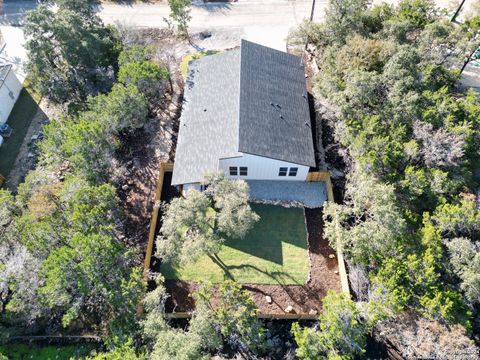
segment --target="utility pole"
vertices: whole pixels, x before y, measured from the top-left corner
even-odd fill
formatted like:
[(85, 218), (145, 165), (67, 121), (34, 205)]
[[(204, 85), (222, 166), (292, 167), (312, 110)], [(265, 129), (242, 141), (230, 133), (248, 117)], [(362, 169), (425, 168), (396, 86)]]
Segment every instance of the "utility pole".
[[(312, 5), (310, 17), (310, 22), (314, 21), (313, 20), (315, 5), (316, 0), (312, 0)], [(462, 0), (464, 1), (466, 0)]]
[(466, 0), (462, 0), (460, 4), (455, 13), (451, 19), (451, 22), (455, 22), (457, 17), (459, 14)]
[(462, 74), (466, 67), (473, 58), (473, 57), (477, 51), (480, 47), (480, 43), (479, 46), (474, 49), (471, 53), (467, 59), (464, 63), (460, 71), (460, 74)]
[[(310, 18), (310, 22), (313, 22), (313, 18), (314, 14), (316, 0), (312, 0), (312, 4)], [(306, 38), (305, 46), (304, 50), (306, 51), (307, 50), (308, 42), (309, 38), (308, 40), (308, 34)]]

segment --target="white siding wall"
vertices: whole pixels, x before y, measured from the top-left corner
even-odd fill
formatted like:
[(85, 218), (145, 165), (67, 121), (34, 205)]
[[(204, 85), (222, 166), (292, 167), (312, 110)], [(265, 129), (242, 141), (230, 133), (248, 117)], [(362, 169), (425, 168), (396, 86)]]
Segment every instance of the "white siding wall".
[[(249, 154), (243, 154), (243, 156), (231, 158), (221, 159), (219, 161), (219, 169), (224, 171), (227, 178), (236, 178), (248, 180), (280, 180), (305, 181), (309, 170), (309, 166), (300, 165), (283, 161), (268, 158)], [(248, 176), (229, 176), (229, 166), (244, 167), (248, 167)], [(279, 176), (279, 167), (297, 167), (298, 169), (297, 176), (285, 176)]]
[[(6, 122), (11, 111), (19, 95), (22, 88), (22, 85), (12, 70), (10, 70), (5, 81), (3, 85), (0, 89), (0, 125)], [(13, 98), (9, 95), (11, 91)]]

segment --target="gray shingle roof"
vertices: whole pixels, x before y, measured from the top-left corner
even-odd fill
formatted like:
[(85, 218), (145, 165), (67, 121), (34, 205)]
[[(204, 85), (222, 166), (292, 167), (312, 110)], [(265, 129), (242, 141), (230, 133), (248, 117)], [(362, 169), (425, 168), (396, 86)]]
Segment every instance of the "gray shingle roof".
[(223, 53), (209, 56), (190, 63), (185, 84), (184, 100), (180, 124), (172, 181), (172, 185), (201, 182), (207, 172), (218, 169), (218, 158), (238, 156), (238, 123), (239, 101), (238, 97), (240, 82), (240, 49)]
[(190, 63), (187, 77), (172, 181), (173, 185), (201, 182), (206, 172), (218, 169), (218, 159), (239, 156), (243, 152), (309, 166), (315, 166), (313, 145), (303, 63), (299, 57), (288, 54), (243, 40), (241, 48), (223, 53), (204, 57)]
[(315, 166), (314, 152), (304, 68), (303, 63), (299, 57), (246, 41), (242, 41), (241, 51), (240, 110), (239, 135), (239, 151), (309, 166)]
[(3, 86), (4, 82), (8, 75), (12, 67), (12, 65), (11, 64), (7, 64), (5, 65), (0, 65), (0, 88)]

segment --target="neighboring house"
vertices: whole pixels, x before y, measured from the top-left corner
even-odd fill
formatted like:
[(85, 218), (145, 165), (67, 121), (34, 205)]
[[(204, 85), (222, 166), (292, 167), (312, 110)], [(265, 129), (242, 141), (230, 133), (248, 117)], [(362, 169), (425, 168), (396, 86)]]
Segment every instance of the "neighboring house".
[(21, 83), (16, 76), (10, 64), (4, 65), (0, 65), (0, 125), (6, 122), (13, 107), (21, 91), (22, 87)]
[(280, 181), (306, 181), (310, 167), (315, 167), (314, 148), (304, 68), (302, 58), (243, 40), (240, 48), (222, 53), (204, 57), (189, 64), (173, 174), (172, 185), (183, 185), (183, 189), (199, 188), (206, 173), (222, 170), (228, 178), (234, 179)]

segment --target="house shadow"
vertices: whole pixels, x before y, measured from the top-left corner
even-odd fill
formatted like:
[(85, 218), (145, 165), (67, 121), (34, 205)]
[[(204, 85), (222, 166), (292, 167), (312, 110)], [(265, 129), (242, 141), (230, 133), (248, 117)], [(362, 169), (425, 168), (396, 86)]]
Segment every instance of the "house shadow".
[(283, 252), (283, 243), (287, 243), (304, 249), (308, 249), (307, 240), (307, 233), (304, 214), (303, 210), (298, 208), (286, 208), (274, 205), (258, 204), (251, 204), (252, 209), (260, 216), (260, 219), (243, 239), (227, 239), (224, 245), (256, 257), (281, 265), (284, 263)]
[(4, 138), (4, 143), (0, 148), (0, 174), (7, 178), (5, 185), (11, 190), (15, 191), (17, 187), (24, 179), (29, 170), (35, 165), (36, 159), (35, 153), (30, 151), (35, 142), (41, 139), (40, 132), (42, 123), (48, 122), (48, 117), (40, 108), (37, 101), (27, 88), (23, 88), (8, 118), (7, 123), (12, 129), (10, 136)]

